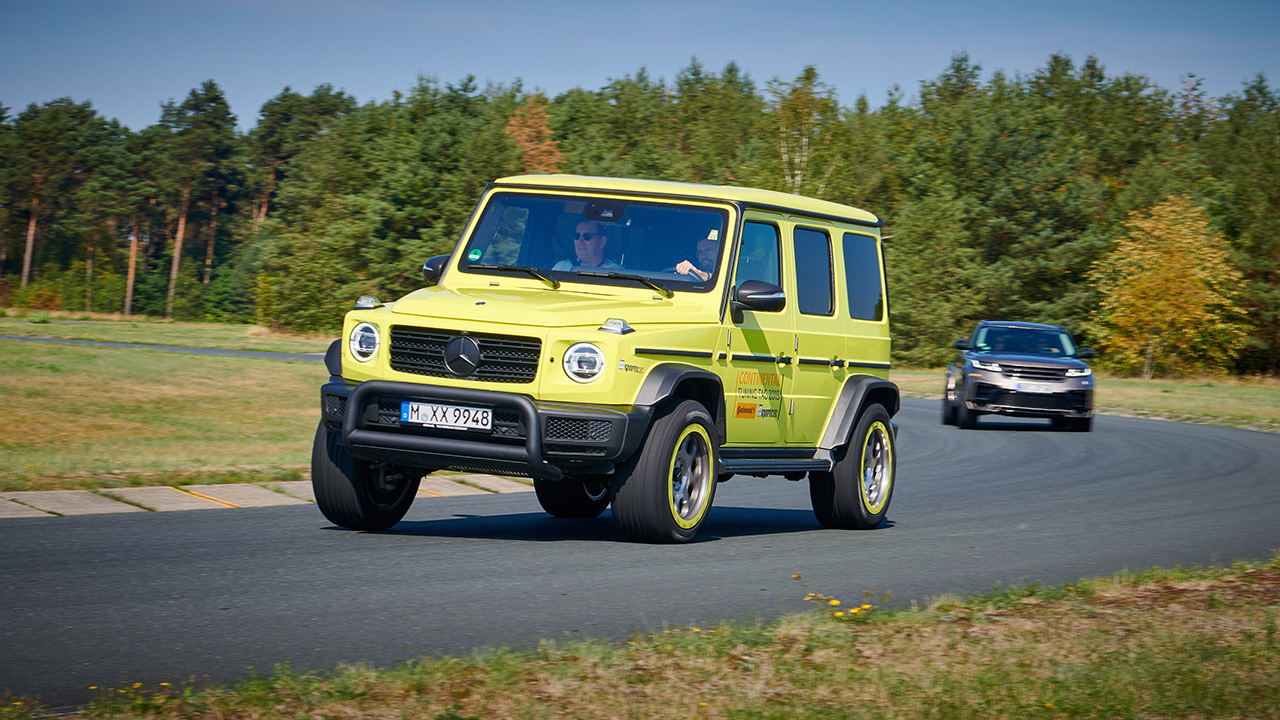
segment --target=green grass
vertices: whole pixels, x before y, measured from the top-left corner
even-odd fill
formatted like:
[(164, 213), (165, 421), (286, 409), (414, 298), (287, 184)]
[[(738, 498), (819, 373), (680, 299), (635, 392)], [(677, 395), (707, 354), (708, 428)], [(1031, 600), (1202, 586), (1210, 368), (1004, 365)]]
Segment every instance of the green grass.
[[(1149, 414), (1178, 419), (1217, 421), (1229, 425), (1269, 424), (1280, 425), (1280, 380), (1269, 378), (1244, 378), (1222, 377), (1148, 381), (1096, 373), (1095, 405), (1104, 409), (1113, 409), (1119, 413), (1139, 415)], [(893, 369), (889, 377), (905, 392), (917, 396), (941, 396), (945, 379), (944, 369), (929, 370)]]
[(168, 484), (221, 478), (235, 480), (237, 472), (279, 473), (306, 467), (319, 412), (318, 388), (328, 376), (321, 363), (180, 355), (157, 352), (0, 341), (0, 405), (5, 406), (5, 422), (0, 425), (0, 488), (8, 490), (109, 486), (113, 484)]
[[(820, 592), (804, 596), (816, 609), (770, 622), (719, 622), (653, 629), (624, 640), (542, 641), (534, 649), (485, 648), (466, 656), (425, 657), (396, 667), (346, 666), (319, 672), (296, 672), (284, 666), (226, 685), (129, 684), (98, 688), (98, 698), (77, 716), (98, 719), (247, 720), (541, 718), (906, 718), (1276, 718), (1280, 652), (1277, 612), (1280, 601), (1280, 560), (1220, 568), (1171, 568), (1085, 580), (1061, 587), (1023, 586), (965, 598), (938, 598), (922, 606), (885, 610), (865, 602), (852, 614)], [(34, 720), (43, 709), (21, 696), (3, 698), (3, 720)]]
[[(41, 336), (68, 339), (276, 352), (323, 353), (335, 337), (281, 333), (257, 326), (208, 323), (183, 323), (141, 319), (108, 319), (64, 312), (49, 318), (50, 313), (31, 313), (17, 318), (11, 309), (8, 317), (0, 317), (0, 334)], [(41, 315), (46, 321), (38, 322)]]

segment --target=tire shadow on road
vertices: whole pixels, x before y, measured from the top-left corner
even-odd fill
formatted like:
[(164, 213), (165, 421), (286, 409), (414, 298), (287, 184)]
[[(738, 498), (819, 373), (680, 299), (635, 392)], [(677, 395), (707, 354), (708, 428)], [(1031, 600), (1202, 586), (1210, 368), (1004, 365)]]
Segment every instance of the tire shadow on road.
[[(376, 534), (419, 537), (483, 539), (519, 542), (567, 542), (576, 541), (629, 543), (614, 526), (610, 512), (606, 510), (599, 518), (581, 520), (556, 518), (542, 513), (516, 513), (496, 515), (459, 514), (451, 518), (419, 521), (405, 520), (390, 529)], [(805, 510), (722, 506), (713, 506), (704, 524), (692, 542), (697, 543), (742, 537), (818, 531), (824, 530), (811, 511)], [(892, 521), (886, 521), (880, 528), (892, 527)], [(328, 526), (327, 530), (342, 530), (335, 526)]]

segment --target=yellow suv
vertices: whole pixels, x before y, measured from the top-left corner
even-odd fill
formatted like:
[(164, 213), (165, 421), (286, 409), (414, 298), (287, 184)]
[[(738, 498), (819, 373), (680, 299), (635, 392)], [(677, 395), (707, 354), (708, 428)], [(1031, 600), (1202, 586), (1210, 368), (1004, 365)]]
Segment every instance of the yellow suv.
[(887, 512), (894, 486), (897, 387), (888, 381), (890, 338), (878, 217), (844, 205), (770, 191), (669, 182), (557, 175), (506, 177), (488, 185), (453, 253), (424, 263), (425, 287), (391, 303), (361, 297), (325, 360), (331, 377), (322, 389), (322, 416), (313, 447), (312, 475), (316, 499), (325, 516), (339, 526), (367, 530), (388, 529), (405, 515), (423, 475), (437, 469), (531, 476), (542, 508), (556, 517), (594, 518), (611, 506), (616, 525), (628, 539), (650, 542), (688, 542), (705, 520), (718, 483), (737, 475), (808, 478), (813, 509), (823, 526), (843, 528), (876, 528)]

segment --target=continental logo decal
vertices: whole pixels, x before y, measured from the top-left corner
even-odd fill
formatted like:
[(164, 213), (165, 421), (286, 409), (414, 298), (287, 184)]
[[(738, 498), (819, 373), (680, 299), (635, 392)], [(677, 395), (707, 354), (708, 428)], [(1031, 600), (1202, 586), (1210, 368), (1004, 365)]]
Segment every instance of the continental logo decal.
[(743, 419), (756, 418), (759, 405), (752, 403), (736, 403), (735, 418)]

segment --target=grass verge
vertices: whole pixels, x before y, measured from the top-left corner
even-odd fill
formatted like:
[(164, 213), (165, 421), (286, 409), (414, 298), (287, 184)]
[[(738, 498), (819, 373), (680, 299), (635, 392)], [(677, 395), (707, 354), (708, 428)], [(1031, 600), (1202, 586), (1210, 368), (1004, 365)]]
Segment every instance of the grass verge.
[[(323, 353), (336, 336), (296, 334), (276, 331), (258, 326), (211, 323), (168, 322), (161, 320), (131, 317), (92, 315), (56, 311), (24, 314), (14, 317), (14, 310), (9, 310), (6, 317), (0, 317), (0, 334), (21, 335), (83, 340), (274, 352)], [(32, 322), (43, 316), (48, 318), (46, 322)]]
[(5, 422), (0, 425), (0, 489), (8, 491), (146, 485), (296, 479), (309, 464), (311, 442), (319, 414), (317, 389), (328, 376), (321, 363), (290, 362), (0, 341), (0, 402), (5, 408)]
[[(1046, 588), (1030, 585), (968, 598), (940, 598), (923, 607), (882, 611), (869, 602), (850, 606), (814, 591), (805, 596), (817, 609), (770, 623), (735, 623), (667, 628), (623, 641), (543, 642), (534, 650), (489, 649), (464, 657), (425, 658), (396, 667), (347, 666), (324, 672), (297, 672), (281, 667), (270, 677), (251, 677), (229, 685), (101, 688), (98, 699), (77, 715), (86, 718), (310, 720), (381, 718), (460, 720), (468, 718), (1046, 718), (1280, 717), (1276, 702), (1280, 667), (1280, 560), (1227, 567), (1156, 569)], [(39, 717), (42, 708), (24, 697), (3, 700), (5, 720)]]
[[(1247, 378), (1222, 377), (1148, 381), (1096, 373), (1098, 380), (1095, 392), (1095, 405), (1106, 414), (1143, 416), (1280, 432), (1280, 379), (1251, 377)], [(922, 370), (894, 369), (889, 376), (907, 396), (940, 399), (945, 377), (944, 369)]]

